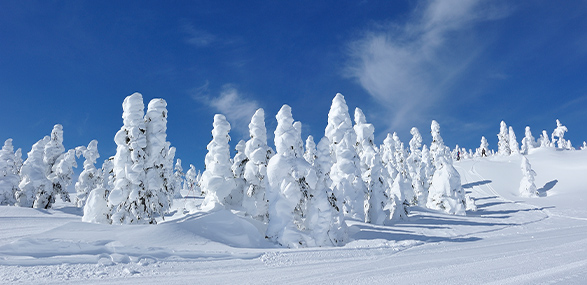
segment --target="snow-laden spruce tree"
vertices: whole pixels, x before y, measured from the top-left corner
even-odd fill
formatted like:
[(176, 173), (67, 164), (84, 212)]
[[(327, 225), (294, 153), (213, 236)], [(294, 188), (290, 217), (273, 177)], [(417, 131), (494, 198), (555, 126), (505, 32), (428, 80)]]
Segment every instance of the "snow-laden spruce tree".
[(144, 119), (146, 127), (146, 153), (145, 168), (146, 190), (144, 196), (150, 217), (156, 213), (162, 217), (170, 209), (175, 193), (175, 179), (173, 175), (175, 148), (171, 146), (167, 140), (167, 118), (168, 114), (166, 100), (157, 98), (151, 100), (148, 105)]
[(19, 188), (15, 195), (17, 205), (23, 207), (32, 207), (37, 193), (47, 192), (52, 191), (52, 183), (48, 180), (46, 175), (47, 173), (48, 167), (43, 160), (45, 146), (50, 140), (50, 136), (46, 136), (42, 139), (35, 143), (27, 154), (27, 158), (22, 165), (20, 172), (20, 177)]
[(236, 186), (232, 191), (226, 198), (226, 202), (232, 208), (241, 207), (243, 203), (243, 198), (244, 194), (248, 189), (246, 181), (244, 177), (245, 167), (248, 162), (248, 158), (245, 153), (246, 145), (245, 140), (240, 140), (235, 147), (236, 153), (231, 168)]
[(316, 158), (316, 144), (315, 144), (313, 136), (309, 135), (306, 140), (306, 145), (305, 149), (304, 158), (310, 165), (313, 165)]
[(147, 127), (144, 118), (144, 107), (143, 98), (140, 93), (135, 93), (125, 98), (123, 105), (123, 125), (120, 130), (116, 133), (114, 140), (117, 146), (117, 150), (113, 162), (113, 177), (114, 175), (113, 187), (108, 196), (108, 205), (110, 213), (111, 223), (116, 224), (147, 223), (156, 223), (151, 206), (149, 203), (150, 199), (146, 197), (147, 193), (147, 182), (145, 170), (147, 163)]
[(200, 189), (197, 177), (198, 176), (197, 172), (195, 168), (191, 163), (190, 166), (188, 170), (185, 174), (185, 180), (183, 184), (183, 191), (187, 193), (186, 194), (187, 196), (192, 195), (201, 195), (201, 189)]
[(84, 158), (83, 170), (80, 174), (78, 180), (75, 185), (76, 193), (76, 197), (75, 202), (78, 207), (82, 207), (84, 206), (90, 192), (98, 187), (103, 185), (103, 176), (101, 171), (95, 167), (96, 160), (100, 157), (98, 150), (98, 140), (92, 140), (87, 147), (80, 147), (79, 149)]
[(101, 168), (102, 180), (102, 184), (97, 186), (97, 187), (89, 192), (84, 208), (84, 214), (82, 217), (83, 222), (97, 223), (108, 224), (112, 222), (110, 218), (111, 214), (111, 210), (108, 204), (108, 197), (114, 186), (115, 179), (114, 176), (114, 157), (110, 157), (104, 161)]
[(551, 136), (552, 138), (552, 145), (556, 145), (558, 149), (567, 149), (567, 144), (564, 138), (564, 134), (568, 131), (567, 127), (561, 124), (559, 120), (557, 118), (556, 122), (557, 126), (554, 130)]
[[(321, 215), (325, 216), (330, 215), (330, 229), (327, 234), (334, 245), (343, 245), (348, 239), (347, 227), (344, 221), (344, 215), (339, 201), (333, 191), (329, 188), (332, 183), (330, 176), (330, 173), (333, 163), (330, 151), (330, 143), (327, 137), (323, 137), (319, 142), (317, 146), (316, 155), (313, 166), (316, 172), (318, 178), (317, 189), (323, 189), (325, 190), (329, 208), (326, 210), (320, 210)], [(321, 205), (318, 209), (322, 209)]]
[(39, 208), (44, 205), (45, 208), (50, 208), (54, 202), (56, 195), (59, 195), (63, 201), (69, 202), (70, 200), (69, 194), (67, 190), (72, 183), (73, 177), (75, 175), (73, 169), (77, 167), (76, 156), (76, 151), (72, 149), (61, 155), (60, 155), (52, 167), (48, 179), (53, 183), (53, 193), (46, 196), (46, 205), (43, 200), (39, 198), (34, 202), (39, 204)]
[(7, 139), (0, 151), (0, 205), (14, 205), (16, 201), (15, 198), (15, 193), (17, 192), (20, 179), (19, 175), (21, 160), (21, 151), (19, 148), (15, 154), (12, 143), (12, 139)]
[(331, 152), (334, 162), (330, 174), (333, 183), (331, 187), (342, 205), (342, 209), (345, 216), (360, 220), (364, 220), (365, 216), (364, 209), (364, 204), (367, 188), (361, 177), (360, 164), (360, 159), (355, 148), (356, 141), (356, 137), (348, 111), (348, 107), (342, 94), (338, 93), (334, 98), (328, 116), (328, 124), (325, 130), (325, 135), (329, 140), (331, 144)]
[(486, 138), (483, 135), (481, 139), (480, 147), (476, 149), (476, 153), (475, 154), (476, 157), (488, 156), (489, 154), (489, 148), (488, 150), (489, 145)]
[(183, 182), (185, 179), (185, 173), (183, 172), (183, 168), (181, 163), (181, 159), (177, 158), (176, 161), (174, 169), (174, 198), (182, 198), (181, 189), (182, 191), (183, 186)]
[(355, 122), (354, 129), (357, 136), (357, 144), (356, 148), (361, 160), (361, 164), (362, 178), (367, 187), (367, 197), (364, 205), (365, 217), (365, 222), (374, 224), (383, 225), (388, 216), (384, 209), (387, 204), (387, 198), (386, 193), (388, 189), (388, 185), (384, 175), (384, 170), (382, 160), (378, 150), (374, 143), (374, 128), (372, 124), (368, 124), (364, 115), (361, 109), (355, 108)]
[[(443, 141), (440, 135), (440, 125), (434, 120), (431, 126), (433, 137), (433, 145), (431, 145), (431, 153), (433, 154), (435, 170), (429, 190), (428, 199), (426, 205), (429, 209), (441, 210), (450, 214), (461, 215), (465, 215), (466, 203), (465, 192), (461, 185), (460, 175), (454, 167), (452, 163), (452, 159), (446, 146), (442, 143)], [(434, 152), (432, 150), (434, 144)]]
[(510, 125), (509, 127), (509, 146), (511, 154), (519, 154), (520, 152), (519, 144), (518, 144), (516, 136), (512, 127)]
[(405, 148), (398, 135), (394, 132), (392, 136), (395, 144), (395, 158), (397, 173), (396, 177), (394, 179), (394, 184), (392, 187), (393, 191), (393, 186), (398, 187), (401, 191), (404, 198), (403, 202), (405, 205), (405, 210), (407, 211), (409, 205), (417, 205), (417, 197), (411, 185), (412, 184), (410, 178), (407, 168), (406, 162), (407, 152)]
[(332, 208), (327, 198), (325, 188), (318, 188), (318, 178), (314, 168), (304, 160), (302, 151), (299, 147), (301, 141), (301, 125), (292, 121), (291, 108), (287, 105), (283, 105), (276, 117), (278, 123), (275, 133), (275, 143), (277, 154), (271, 158), (268, 165), (267, 176), (269, 183), (269, 218), (266, 236), (271, 240), (288, 247), (325, 246), (336, 245), (330, 237), (329, 232), (336, 229), (332, 228), (335, 215), (331, 212)]
[(430, 186), (432, 182), (432, 178), (434, 173), (435, 168), (434, 167), (429, 149), (428, 149), (427, 145), (423, 145), (422, 148), (422, 154), (423, 176), (423, 182), (424, 190), (426, 194), (426, 199), (419, 202), (420, 205), (424, 205), (427, 201), (427, 197)]
[(388, 179), (388, 183), (391, 187), (393, 180), (398, 174), (395, 157), (396, 150), (395, 147), (395, 142), (393, 139), (392, 135), (388, 133), (381, 146), (380, 147), (380, 151), (382, 158), (383, 165), (387, 172)]
[(502, 155), (503, 156), (512, 154), (511, 153), (509, 139), (508, 127), (504, 121), (501, 121), (500, 126), (500, 131), (497, 135), (498, 139), (498, 155)]
[(267, 164), (269, 160), (273, 155), (273, 150), (267, 144), (267, 134), (264, 117), (265, 117), (264, 111), (261, 107), (253, 115), (249, 124), (249, 129), (250, 139), (246, 142), (245, 153), (248, 159), (245, 167), (244, 176), (247, 184), (243, 198), (243, 206), (246, 214), (260, 221), (267, 221), (268, 209), (266, 194), (266, 190), (268, 186), (268, 182), (266, 178), (267, 174)]
[(525, 155), (529, 153), (529, 149), (530, 150), (534, 148), (537, 147), (537, 143), (532, 135), (531, 130), (529, 126), (525, 126), (525, 136), (522, 140), (521, 151), (521, 153)]
[(424, 186), (425, 176), (425, 166), (422, 160), (422, 137), (417, 128), (413, 127), (410, 132), (413, 138), (409, 141), (410, 153), (407, 158), (406, 163), (411, 182), (412, 182), (412, 188), (416, 196), (417, 205), (427, 200), (427, 191)]
[(520, 183), (519, 192), (520, 196), (525, 197), (534, 197), (538, 196), (538, 192), (535, 183), (534, 184), (536, 174), (534, 170), (532, 170), (530, 163), (526, 156), (522, 156), (521, 167), (522, 172), (523, 176)]
[(217, 113), (214, 117), (212, 136), (212, 141), (207, 145), (208, 152), (205, 157), (205, 165), (206, 169), (202, 175), (201, 187), (206, 196), (201, 206), (202, 210), (209, 211), (224, 209), (228, 207), (226, 199), (237, 186), (231, 169), (232, 165), (230, 155), (229, 143), (230, 139), (229, 133), (230, 129), (230, 125), (226, 120), (225, 116)]
[(543, 130), (541, 135), (539, 139), (540, 147), (552, 147), (554, 143), (552, 145), (549, 139), (549, 137), (546, 130)]

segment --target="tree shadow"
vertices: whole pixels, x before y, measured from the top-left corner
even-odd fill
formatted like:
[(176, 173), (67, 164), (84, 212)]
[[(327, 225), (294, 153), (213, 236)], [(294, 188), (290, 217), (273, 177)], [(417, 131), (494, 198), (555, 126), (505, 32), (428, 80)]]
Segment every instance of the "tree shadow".
[(434, 236), (422, 234), (417, 234), (413, 232), (402, 230), (395, 228), (377, 228), (367, 224), (356, 224), (351, 227), (356, 227), (357, 231), (350, 237), (355, 240), (373, 240), (380, 239), (392, 241), (405, 240), (414, 240), (428, 243), (431, 242), (472, 242), (481, 240), (481, 238), (475, 237), (459, 237), (461, 236), (450, 237)]
[(464, 189), (475, 187), (473, 186), (478, 186), (488, 184), (492, 182), (491, 180), (480, 180), (482, 181), (478, 181), (465, 184), (462, 185), (462, 188), (466, 188)]
[(542, 188), (537, 189), (538, 193), (540, 197), (546, 197), (547, 195), (547, 191), (551, 190), (558, 182), (558, 180), (556, 179), (546, 183)]

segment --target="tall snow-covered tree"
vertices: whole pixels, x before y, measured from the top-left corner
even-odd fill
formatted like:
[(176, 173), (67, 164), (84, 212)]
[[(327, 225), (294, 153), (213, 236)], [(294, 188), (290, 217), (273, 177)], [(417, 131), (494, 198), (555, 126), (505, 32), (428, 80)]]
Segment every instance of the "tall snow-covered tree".
[(477, 148), (475, 156), (480, 157), (484, 156), (482, 155), (488, 156), (489, 154), (489, 148), (488, 150), (489, 145), (486, 138), (483, 136), (482, 135), (480, 146), (481, 147)]
[(538, 192), (535, 183), (534, 184), (536, 174), (534, 170), (532, 170), (530, 163), (526, 156), (522, 156), (521, 167), (522, 172), (523, 176), (520, 182), (519, 192), (520, 196), (525, 197), (534, 197), (538, 196)]
[(164, 99), (157, 98), (151, 100), (148, 105), (144, 119), (146, 127), (146, 154), (145, 167), (146, 191), (144, 195), (150, 216), (157, 214), (162, 217), (171, 207), (175, 193), (175, 179), (173, 175), (175, 148), (170, 146), (167, 140), (167, 116), (168, 118), (167, 104)]
[(78, 207), (82, 207), (84, 206), (90, 192), (98, 187), (103, 185), (103, 176), (101, 171), (95, 167), (96, 160), (100, 157), (99, 154), (97, 144), (98, 146), (98, 140), (92, 140), (87, 147), (81, 147), (80, 150), (85, 160), (83, 164), (83, 170), (80, 174), (78, 180), (75, 185), (76, 193), (77, 191), (75, 202)]
[(19, 188), (15, 195), (18, 206), (25, 207), (33, 207), (33, 206), (37, 193), (46, 193), (52, 191), (52, 183), (46, 177), (48, 165), (43, 161), (45, 145), (50, 141), (50, 136), (46, 136), (42, 139), (35, 143), (27, 154), (27, 158), (21, 167)]
[(273, 150), (267, 145), (267, 133), (265, 125), (265, 118), (264, 110), (260, 107), (252, 117), (249, 126), (250, 139), (246, 142), (245, 153), (248, 159), (245, 168), (244, 175), (247, 185), (243, 199), (243, 206), (247, 215), (249, 215), (258, 220), (263, 221), (267, 221), (268, 209), (266, 194), (266, 190), (268, 186), (268, 182), (266, 178), (267, 174), (267, 163), (273, 154)]
[(500, 127), (500, 131), (498, 135), (497, 133), (498, 141), (498, 155), (503, 155), (501, 156), (510, 155), (511, 153), (509, 141), (509, 137), (508, 128), (505, 122), (501, 120)]
[(549, 147), (553, 146), (550, 141), (546, 130), (543, 130), (541, 135), (539, 139), (540, 147)]
[(183, 182), (185, 179), (185, 174), (183, 171), (182, 162), (181, 164), (181, 159), (177, 158), (176, 161), (174, 169), (174, 184), (175, 182), (174, 191), (174, 198), (181, 198), (182, 196), (181, 191), (183, 187)]
[(334, 162), (330, 174), (333, 184), (331, 187), (341, 203), (343, 212), (345, 216), (361, 220), (365, 219), (364, 206), (364, 202), (367, 189), (361, 177), (360, 164), (360, 159), (355, 148), (356, 141), (356, 135), (352, 127), (352, 123), (348, 111), (348, 107), (342, 94), (338, 93), (334, 98), (328, 116), (328, 124), (325, 130), (325, 135), (329, 140), (331, 144), (331, 151)]
[(382, 144), (380, 148), (380, 152), (382, 157), (383, 165), (387, 172), (388, 179), (388, 183), (391, 185), (393, 183), (393, 179), (397, 176), (398, 171), (397, 170), (395, 154), (396, 152), (395, 146), (395, 142), (393, 139), (392, 135), (388, 133)]
[(424, 164), (422, 160), (422, 138), (417, 128), (413, 127), (410, 132), (412, 134), (412, 138), (409, 143), (410, 153), (407, 159), (407, 164), (408, 172), (410, 176), (413, 190), (416, 196), (417, 204), (420, 204), (427, 199), (427, 192), (424, 186), (425, 175)]
[(533, 149), (533, 148), (537, 147), (536, 142), (533, 136), (532, 135), (531, 130), (529, 126), (525, 126), (525, 136), (522, 140), (521, 151), (521, 153), (525, 155), (528, 154), (529, 150)]
[[(392, 136), (395, 144), (395, 158), (397, 173), (398, 173), (394, 179), (394, 186), (399, 188), (404, 198), (403, 203), (404, 202), (406, 213), (409, 205), (413, 205), (417, 204), (417, 197), (411, 185), (411, 179), (408, 172), (406, 162), (407, 153), (403, 143), (399, 138), (399, 136), (394, 132)], [(395, 180), (400, 179), (399, 182)]]
[(197, 177), (198, 176), (197, 172), (195, 168), (191, 163), (190, 166), (188, 170), (185, 174), (185, 181), (183, 185), (183, 189), (187, 196), (188, 195), (201, 195), (201, 189), (200, 189)]
[(511, 154), (519, 154), (520, 152), (519, 144), (518, 144), (516, 136), (512, 127), (510, 125), (509, 130), (509, 146)]
[(236, 186), (226, 199), (228, 205), (229, 205), (233, 208), (242, 206), (244, 193), (248, 187), (246, 181), (244, 177), (245, 167), (248, 161), (248, 158), (245, 153), (246, 145), (245, 140), (240, 140), (237, 144), (235, 148), (236, 152), (231, 169), (233, 173)]
[(108, 196), (108, 205), (111, 215), (110, 217), (113, 224), (150, 223), (156, 223), (149, 201), (146, 197), (147, 193), (147, 180), (145, 170), (147, 163), (147, 127), (144, 118), (144, 107), (143, 98), (140, 93), (135, 93), (125, 98), (123, 105), (123, 125), (120, 130), (116, 133), (114, 140), (117, 146), (117, 150), (113, 162), (113, 172), (114, 176), (113, 187)]
[[(462, 188), (459, 174), (452, 164), (452, 159), (449, 152), (442, 142), (440, 134), (440, 125), (434, 120), (431, 126), (433, 137), (433, 144), (431, 147), (431, 153), (433, 154), (435, 169), (431, 184), (429, 190), (428, 198), (426, 206), (431, 209), (441, 210), (450, 214), (465, 215), (466, 205), (465, 192)], [(433, 145), (435, 150), (432, 151)]]
[(217, 113), (214, 117), (212, 136), (212, 141), (207, 145), (208, 152), (205, 158), (205, 165), (206, 169), (202, 175), (201, 188), (206, 194), (202, 207), (203, 210), (208, 211), (223, 209), (228, 207), (226, 199), (229, 195), (237, 186), (231, 169), (232, 163), (231, 164), (229, 144), (230, 138), (229, 133), (230, 129), (230, 125), (226, 120), (225, 116)]
[(316, 159), (316, 144), (315, 144), (313, 136), (309, 135), (306, 140), (306, 145), (305, 149), (304, 158), (310, 165), (314, 164), (314, 160)]
[(361, 160), (361, 164), (362, 178), (367, 187), (367, 196), (364, 204), (365, 222), (381, 225), (388, 219), (384, 209), (387, 204), (388, 199), (386, 195), (388, 187), (387, 181), (385, 181), (384, 170), (382, 160), (378, 150), (374, 143), (374, 128), (372, 124), (368, 124), (364, 115), (361, 109), (355, 108), (355, 122), (354, 129), (357, 136), (357, 143), (356, 148)]
[(21, 162), (20, 154), (21, 152), (19, 148), (15, 154), (12, 142), (12, 139), (7, 139), (0, 151), (0, 205), (12, 205), (16, 202), (15, 197), (15, 193), (17, 192), (20, 179), (19, 175), (20, 169), (20, 160)]
[(51, 195), (47, 195), (46, 198), (47, 204), (44, 203), (44, 200), (39, 197), (35, 202), (41, 207), (50, 208), (55, 201), (55, 197), (58, 193), (62, 200), (67, 202), (71, 201), (69, 195), (67, 188), (71, 185), (74, 174), (73, 168), (77, 167), (76, 156), (76, 151), (72, 149), (61, 155), (60, 155), (52, 167), (48, 179), (53, 183), (53, 191)]
[(294, 123), (289, 106), (284, 105), (276, 116), (278, 123), (275, 133), (275, 143), (277, 154), (269, 160), (267, 175), (270, 187), (268, 192), (269, 198), (269, 218), (266, 236), (270, 239), (284, 246), (292, 247), (321, 246), (335, 245), (328, 233), (333, 230), (333, 219), (332, 208), (327, 198), (325, 189), (318, 189), (318, 178), (314, 169), (303, 158), (303, 154), (299, 147), (301, 141), (301, 125)]
[(568, 131), (567, 127), (561, 124), (559, 120), (557, 118), (556, 122), (557, 126), (554, 130), (551, 136), (552, 136), (552, 145), (556, 145), (558, 149), (565, 149), (567, 148), (567, 144), (564, 138), (564, 134)]

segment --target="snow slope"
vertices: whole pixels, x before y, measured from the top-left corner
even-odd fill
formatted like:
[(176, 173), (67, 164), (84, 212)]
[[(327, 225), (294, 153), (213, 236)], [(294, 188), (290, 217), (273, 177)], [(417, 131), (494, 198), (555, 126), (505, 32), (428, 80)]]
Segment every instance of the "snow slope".
[(587, 277), (587, 209), (584, 193), (587, 189), (587, 151), (557, 151), (553, 149), (536, 149), (527, 156), (537, 174), (536, 182), (541, 198), (520, 198), (517, 193), (522, 173), (520, 169), (521, 155), (485, 158), (456, 162), (455, 166), (461, 175), (463, 187), (476, 201), (478, 212), (467, 212), (467, 216), (453, 216), (421, 208), (413, 208), (409, 218), (392, 226), (377, 226), (356, 221), (348, 221), (352, 241), (342, 247), (295, 249), (279, 248), (265, 240), (263, 225), (228, 211), (205, 213), (194, 210), (194, 205), (201, 203), (201, 198), (189, 197), (175, 200), (176, 211), (157, 225), (100, 225), (81, 222), (82, 211), (67, 204), (57, 203), (52, 211), (4, 206), (0, 207), (0, 283), (36, 283), (119, 284), (131, 282), (177, 284), (193, 283), (202, 284), (236, 283), (241, 284), (306, 284), (310, 283), (341, 284), (558, 284), (584, 284)]

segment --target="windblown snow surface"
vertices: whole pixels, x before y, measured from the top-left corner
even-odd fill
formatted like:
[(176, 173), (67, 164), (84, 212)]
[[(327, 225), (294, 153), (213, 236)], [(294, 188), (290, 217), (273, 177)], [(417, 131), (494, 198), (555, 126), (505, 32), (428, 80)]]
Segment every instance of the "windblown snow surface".
[(474, 199), (478, 207), (477, 212), (467, 212), (467, 216), (452, 216), (420, 208), (413, 208), (409, 218), (392, 226), (377, 226), (349, 220), (351, 241), (342, 247), (291, 249), (277, 247), (264, 239), (263, 226), (232, 212), (222, 211), (211, 213), (198, 212), (195, 207), (203, 200), (190, 196), (175, 200), (175, 212), (157, 225), (101, 225), (81, 222), (82, 211), (69, 204), (57, 203), (51, 211), (8, 206), (0, 206), (0, 283), (38, 283), (119, 284), (131, 282), (141, 284), (376, 284), (586, 284), (587, 274), (587, 151), (559, 151), (544, 148), (534, 150), (528, 157), (536, 176), (540, 197), (521, 199), (517, 193), (522, 176), (520, 155), (484, 158), (454, 162), (461, 175), (464, 188)]

